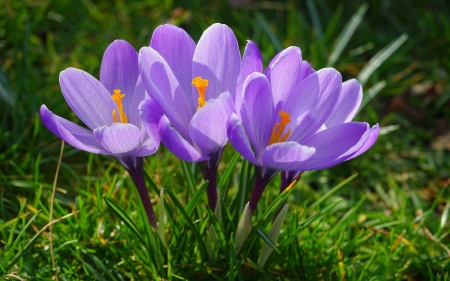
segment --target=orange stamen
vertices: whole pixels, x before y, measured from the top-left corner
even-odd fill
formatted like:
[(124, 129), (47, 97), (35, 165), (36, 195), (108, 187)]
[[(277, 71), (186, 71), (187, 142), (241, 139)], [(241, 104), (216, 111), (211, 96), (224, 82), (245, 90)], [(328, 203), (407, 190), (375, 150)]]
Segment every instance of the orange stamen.
[(195, 77), (192, 81), (192, 85), (193, 85), (197, 88), (199, 95), (198, 101), (198, 105), (197, 110), (198, 110), (202, 107), (207, 103), (205, 99), (206, 92), (206, 88), (208, 85), (208, 80), (204, 79), (201, 78), (203, 77), (197, 76), (199, 77)]
[(117, 112), (115, 108), (112, 112), (112, 116), (114, 120), (114, 122), (118, 123), (119, 121), (122, 123), (128, 123), (127, 117), (125, 113), (124, 112), (122, 101), (125, 95), (126, 94), (121, 94), (121, 90), (116, 89), (113, 91), (114, 93), (111, 97), (116, 103), (118, 108), (119, 116), (119, 120), (117, 117)]
[(287, 124), (291, 123), (290, 116), (290, 114), (282, 110), (281, 110), (277, 113), (279, 114), (281, 118), (281, 122), (280, 123), (276, 123), (274, 127), (273, 128), (271, 136), (269, 141), (269, 145), (276, 143), (283, 142), (290, 136), (291, 130), (289, 129), (286, 134), (283, 135), (285, 128)]

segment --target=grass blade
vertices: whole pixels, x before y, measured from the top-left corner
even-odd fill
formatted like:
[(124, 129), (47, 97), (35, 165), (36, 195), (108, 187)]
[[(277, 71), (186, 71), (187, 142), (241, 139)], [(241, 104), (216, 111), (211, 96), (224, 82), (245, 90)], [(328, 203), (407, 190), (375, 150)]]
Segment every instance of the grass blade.
[(194, 182), (194, 176), (189, 167), (190, 163), (188, 164), (187, 162), (181, 161), (181, 165), (183, 174), (186, 181), (186, 184), (191, 194), (193, 195), (195, 194), (196, 186)]
[(97, 280), (102, 281), (107, 281), (101, 274), (94, 269), (94, 267), (85, 261), (72, 249), (70, 249), (75, 257), (77, 257), (83, 264), (92, 275), (94, 275)]
[(357, 112), (358, 114), (368, 103), (368, 102), (372, 100), (386, 85), (386, 81), (384, 80), (382, 80), (373, 85), (367, 92), (368, 93), (364, 95), (360, 106)]
[[(236, 152), (230, 161), (217, 186), (218, 186), (219, 189), (224, 189), (226, 184), (227, 184), (234, 171), (235, 167), (241, 156), (238, 152)], [(226, 192), (221, 192), (224, 193)]]
[[(5, 271), (9, 271), (17, 262), (24, 253), (32, 246), (33, 246), (36, 241), (45, 230), (51, 225), (55, 223), (71, 216), (74, 214), (79, 212), (78, 210), (77, 212), (71, 213), (60, 218), (52, 221), (45, 226), (31, 238), (22, 250), (21, 252), (16, 255), (11, 263), (7, 266), (2, 266), (7, 270)], [(31, 224), (32, 220), (40, 213), (38, 211), (35, 216), (30, 221), (27, 225), (27, 226)], [(27, 228), (25, 227), (23, 231), (21, 233)]]
[(209, 181), (205, 181), (196, 192), (192, 198), (193, 199), (190, 199), (185, 209), (185, 210), (189, 217), (198, 205), (206, 190), (208, 185)]
[(113, 201), (105, 196), (103, 196), (103, 198), (106, 203), (111, 209), (119, 218), (121, 221), (125, 223), (136, 236), (145, 247), (146, 243), (136, 225), (126, 213)]
[(294, 241), (301, 231), (307, 227), (314, 221), (330, 210), (334, 207), (339, 203), (341, 202), (340, 200), (330, 204), (322, 209), (320, 211), (309, 218), (304, 222), (300, 224), (300, 226), (290, 235), (287, 238), (280, 242), (278, 247), (280, 251), (283, 251), (290, 243)]
[(13, 262), (7, 267), (6, 266), (13, 252), (13, 249), (15, 249), (20, 240), (20, 237), (24, 234), (26, 230), (36, 218), (39, 215), (40, 211), (38, 211), (29, 221), (21, 231), (12, 244), (7, 254), (4, 258), (2, 262), (2, 266), (7, 268), (7, 272), (9, 269), (15, 262)]
[(353, 35), (361, 22), (368, 8), (368, 4), (364, 2), (358, 9), (349, 21), (340, 34), (337, 39), (334, 49), (329, 58), (328, 63), (328, 67), (333, 67), (337, 61)]
[(283, 46), (281, 42), (277, 37), (271, 28), (269, 24), (265, 18), (259, 13), (256, 13), (256, 19), (261, 28), (263, 29), (266, 34), (269, 38), (269, 39), (275, 47), (278, 53), (279, 52), (283, 50)]
[(293, 184), (287, 188), (279, 195), (276, 198), (269, 206), (255, 226), (252, 229), (243, 244), (241, 248), (240, 253), (245, 253), (244, 256), (248, 255), (251, 249), (251, 246), (259, 228), (264, 228), (271, 220), (275, 214), (280, 208), (284, 203), (292, 191)]
[(318, 14), (318, 12), (315, 4), (313, 0), (307, 0), (307, 6), (310, 14), (312, 18), (313, 25), (318, 39), (321, 40), (323, 36), (323, 31), (320, 22), (320, 17)]
[(182, 205), (175, 196), (170, 190), (166, 190), (168, 194), (175, 206), (180, 212), (184, 219), (186, 223), (192, 231), (192, 232), (197, 239), (201, 255), (203, 260), (207, 260), (207, 252), (206, 247), (204, 243), (200, 234), (191, 220), (189, 216), (184, 209)]
[(278, 248), (277, 248), (275, 244), (265, 232), (260, 228), (258, 228), (257, 231), (257, 233), (265, 243), (278, 253), (281, 254), (281, 253)]
[[(220, 224), (215, 215), (210, 208), (206, 208), (206, 210), (207, 210), (210, 222), (215, 232), (215, 236), (217, 243), (218, 241), (220, 245), (219, 245), (222, 250), (224, 251), (226, 248), (226, 243), (225, 245), (226, 240), (224, 234), (224, 232)], [(216, 249), (216, 253), (217, 251), (219, 249)]]
[(380, 65), (390, 57), (397, 49), (401, 47), (408, 38), (408, 34), (403, 34), (396, 39), (392, 41), (375, 55), (361, 71), (358, 76), (357, 79), (363, 87), (367, 82), (370, 77)]
[(306, 209), (304, 213), (307, 214), (311, 212), (314, 208), (327, 199), (332, 195), (335, 193), (348, 183), (358, 176), (358, 175), (359, 174), (355, 173), (338, 184), (317, 200)]

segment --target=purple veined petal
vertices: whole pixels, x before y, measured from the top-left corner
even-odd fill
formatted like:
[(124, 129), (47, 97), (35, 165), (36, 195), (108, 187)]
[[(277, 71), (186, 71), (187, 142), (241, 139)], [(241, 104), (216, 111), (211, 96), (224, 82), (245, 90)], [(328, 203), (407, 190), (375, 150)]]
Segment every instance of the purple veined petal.
[(210, 156), (217, 151), (225, 146), (228, 140), (227, 135), (226, 123), (231, 114), (234, 112), (234, 103), (230, 93), (226, 92), (220, 95), (217, 99), (209, 100), (207, 104), (198, 110), (191, 120), (190, 129), (190, 133), (192, 140), (199, 149), (202, 155), (206, 155)]
[(169, 24), (165, 24), (156, 28), (151, 38), (150, 46), (162, 56), (169, 66), (178, 80), (186, 96), (192, 110), (197, 109), (197, 99), (193, 99), (191, 93), (191, 83), (193, 78), (192, 73), (192, 62), (196, 45), (187, 32), (180, 28)]
[(170, 151), (177, 157), (184, 161), (191, 162), (196, 162), (208, 160), (210, 158), (207, 156), (203, 156), (185, 139), (172, 127), (171, 127), (169, 119), (165, 116), (162, 116), (160, 123), (160, 130), (161, 138), (162, 142), (166, 148)]
[(243, 121), (244, 127), (254, 148), (258, 161), (260, 152), (268, 145), (272, 132), (278, 118), (278, 114), (275, 110), (272, 98), (272, 94), (269, 82), (264, 74), (255, 72), (248, 77), (246, 81), (244, 100), (241, 110), (241, 117)]
[(297, 47), (288, 47), (275, 56), (265, 71), (265, 74), (271, 85), (273, 94), (273, 100), (276, 107), (279, 103), (283, 104), (287, 99), (288, 95), (294, 91), (292, 90), (297, 88), (300, 81), (301, 70), (302, 66), (302, 55), (301, 50)]
[[(135, 154), (135, 156), (139, 157), (143, 157), (148, 156), (153, 154), (158, 150), (160, 143), (159, 141), (154, 139), (150, 137), (148, 137), (140, 146)], [(158, 138), (159, 140), (159, 135)]]
[[(239, 73), (240, 65), (240, 53), (236, 37), (231, 29), (227, 26), (223, 24), (213, 24), (207, 29), (203, 33), (198, 43), (194, 53), (192, 68), (192, 78), (199, 76), (208, 80), (208, 86), (206, 90), (206, 100), (215, 99), (222, 93), (229, 91), (234, 100), (235, 96), (236, 84)], [(198, 92), (196, 87), (192, 86), (192, 90), (193, 100), (196, 101), (198, 97)]]
[(331, 113), (337, 101), (341, 88), (341, 76), (339, 72), (331, 68), (325, 68), (311, 74), (302, 81), (294, 91), (289, 95), (288, 99), (282, 109), (292, 115), (290, 117), (292, 121), (290, 128), (292, 133), (288, 139), (301, 143), (310, 136), (316, 133), (325, 122)]
[(239, 75), (237, 79), (236, 91), (235, 104), (235, 111), (239, 119), (241, 119), (240, 113), (241, 107), (243, 101), (243, 97), (245, 89), (244, 87), (246, 78), (254, 72), (262, 72), (262, 61), (261, 54), (256, 44), (248, 39), (245, 49), (241, 63)]
[(135, 90), (135, 86), (139, 75), (138, 54), (134, 48), (127, 41), (121, 40), (116, 40), (108, 46), (104, 53), (102, 60), (100, 72), (100, 81), (111, 96), (116, 88), (119, 90), (125, 95), (122, 101), (124, 110), (129, 122), (133, 124), (138, 120), (134, 119), (133, 113), (132, 102)]
[(316, 149), (316, 153), (312, 157), (298, 165), (294, 166), (291, 170), (301, 171), (312, 170), (318, 170), (328, 168), (336, 165), (349, 159), (360, 146), (360, 142), (362, 138), (366, 138), (366, 132), (369, 131), (369, 127), (367, 123), (357, 122), (351, 122), (349, 123), (343, 123), (315, 134), (302, 143), (304, 145), (313, 147)]
[(141, 102), (148, 98), (149, 98), (147, 93), (146, 93), (144, 85), (141, 77), (138, 77), (135, 87), (133, 98), (131, 102), (131, 106), (129, 111), (126, 111), (129, 123), (133, 124), (139, 128), (143, 127), (142, 126), (142, 121), (139, 115), (139, 106)]
[(367, 136), (364, 140), (364, 141), (358, 149), (349, 159), (352, 159), (360, 155), (365, 152), (370, 148), (371, 148), (377, 139), (379, 134), (379, 126), (378, 124), (374, 126), (367, 132), (366, 131)]
[(318, 130), (316, 133), (318, 133), (327, 129), (326, 125), (324, 123)]
[(69, 121), (54, 114), (43, 104), (40, 109), (40, 113), (42, 121), (47, 128), (53, 133), (60, 138), (72, 146), (78, 149), (89, 152), (99, 154), (105, 154), (110, 155), (111, 153), (107, 152), (95, 138), (92, 132), (85, 129)]
[(350, 79), (352, 80), (345, 81), (342, 85), (341, 91), (333, 111), (325, 123), (326, 126), (329, 127), (335, 126), (339, 124), (352, 121), (353, 118), (357, 112), (362, 100), (362, 88), (356, 79)]
[(303, 80), (311, 74), (315, 72), (315, 69), (311, 66), (309, 62), (303, 59), (301, 69), (300, 76), (299, 80), (301, 81)]
[(142, 120), (143, 126), (146, 132), (148, 137), (152, 139), (154, 142), (159, 143), (160, 141), (160, 129), (159, 123), (162, 117), (162, 111), (158, 104), (154, 100), (150, 99), (145, 99), (147, 100), (142, 101), (139, 107), (140, 116)]
[(298, 164), (311, 158), (315, 154), (316, 150), (314, 147), (305, 146), (292, 141), (282, 142), (273, 144), (265, 148), (262, 152), (262, 156), (263, 166), (277, 170), (283, 171), (287, 171), (292, 170), (292, 167), (298, 165)]
[(89, 74), (81, 70), (73, 68), (68, 68), (60, 73), (59, 80), (64, 98), (70, 107), (75, 113), (91, 130), (106, 125), (111, 125), (114, 121), (112, 115), (112, 110), (117, 108), (109, 93), (100, 82)]
[(231, 144), (246, 160), (256, 165), (262, 166), (256, 159), (250, 143), (247, 137), (243, 126), (236, 114), (233, 113), (229, 119), (227, 123), (227, 134)]
[(140, 143), (141, 139), (141, 130), (134, 125), (130, 124), (122, 123), (114, 123), (110, 126), (103, 126), (95, 129), (94, 134), (95, 138), (101, 143), (104, 148), (112, 154), (125, 154), (129, 153), (134, 155)]
[(140, 51), (139, 55), (140, 73), (146, 90), (152, 99), (156, 101), (164, 113), (169, 119), (172, 125), (185, 139), (190, 140), (189, 132), (188, 130), (190, 121), (194, 112), (189, 105), (186, 96), (169, 66), (161, 56), (156, 51), (149, 47), (143, 47)]

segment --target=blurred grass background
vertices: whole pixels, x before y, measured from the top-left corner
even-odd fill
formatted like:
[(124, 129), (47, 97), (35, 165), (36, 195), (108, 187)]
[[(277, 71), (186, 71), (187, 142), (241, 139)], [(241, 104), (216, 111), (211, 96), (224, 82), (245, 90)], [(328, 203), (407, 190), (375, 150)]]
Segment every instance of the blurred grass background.
[[(26, 225), (25, 215), (43, 209), (33, 230), (28, 230), (13, 250), (20, 251), (31, 237), (48, 222), (49, 200), (61, 141), (42, 126), (38, 113), (40, 105), (45, 104), (55, 113), (79, 123), (62, 97), (58, 82), (58, 73), (68, 67), (80, 68), (98, 77), (102, 53), (112, 41), (120, 38), (128, 41), (137, 49), (148, 44), (153, 31), (159, 24), (170, 23), (183, 27), (196, 41), (210, 24), (217, 22), (225, 23), (234, 30), (242, 51), (248, 38), (260, 46), (266, 65), (277, 52), (293, 44), (302, 48), (303, 56), (317, 69), (328, 66), (336, 67), (343, 75), (344, 80), (356, 77), (364, 84), (365, 104), (356, 119), (385, 127), (384, 133), (370, 151), (358, 158), (328, 170), (306, 173), (290, 199), (292, 213), (297, 214), (344, 179), (355, 173), (360, 175), (333, 196), (344, 200), (332, 213), (321, 221), (325, 230), (338, 225), (331, 233), (324, 231), (322, 245), (316, 245), (314, 237), (302, 236), (298, 242), (305, 254), (290, 268), (276, 268), (272, 269), (288, 278), (350, 280), (398, 280), (448, 280), (450, 246), (448, 217), (450, 192), (450, 91), (449, 82), (450, 60), (450, 7), (446, 1), (371, 0), (367, 1), (296, 0), (284, 1), (207, 1), (203, 0), (183, 1), (110, 1), (0, 0), (0, 260), (11, 248), (13, 238)], [(135, 193), (117, 186), (125, 180), (123, 170), (110, 158), (80, 152), (66, 145), (58, 183), (56, 218), (84, 208), (86, 213), (55, 226), (56, 247), (60, 246), (59, 258), (71, 257), (64, 262), (67, 280), (99, 278), (88, 267), (101, 268), (92, 256), (130, 265), (132, 249), (121, 238), (103, 237), (98, 230), (107, 211), (100, 197), (105, 193), (115, 196), (132, 211), (137, 207), (123, 198), (129, 191), (134, 199)], [(159, 186), (170, 186), (182, 196), (185, 182), (179, 161), (162, 149), (156, 156), (148, 158), (147, 171)], [(42, 237), (12, 270), (19, 276), (50, 277), (53, 271), (46, 246), (49, 239)], [(114, 270), (114, 277), (126, 280), (141, 275), (142, 270), (129, 267)], [(349, 242), (342, 249), (345, 260), (345, 276), (338, 268), (337, 241)], [(232, 149), (227, 147), (219, 170), (225, 169), (233, 154)], [(394, 233), (407, 240), (394, 250), (388, 250), (396, 239)], [(276, 184), (266, 191), (267, 202), (276, 197)], [(68, 250), (60, 245), (74, 240), (78, 248)], [(319, 253), (334, 253), (333, 258), (325, 259)], [(232, 188), (238, 186), (236, 177), (230, 184)], [(264, 278), (276, 278), (267, 273)], [(115, 222), (108, 222), (113, 230)], [(84, 260), (86, 253), (93, 255)]]

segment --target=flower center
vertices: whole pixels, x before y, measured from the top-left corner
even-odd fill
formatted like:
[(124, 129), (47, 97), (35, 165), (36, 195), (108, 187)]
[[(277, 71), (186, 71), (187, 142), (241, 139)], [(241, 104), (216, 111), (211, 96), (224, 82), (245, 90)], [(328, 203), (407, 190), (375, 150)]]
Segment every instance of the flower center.
[(121, 90), (115, 89), (113, 92), (115, 93), (110, 97), (116, 102), (118, 109), (119, 120), (117, 117), (117, 113), (115, 108), (112, 112), (112, 116), (114, 120), (114, 122), (118, 123), (119, 122), (124, 123), (128, 123), (127, 117), (125, 113), (124, 112), (122, 101), (125, 95), (126, 94), (121, 94)]
[(198, 101), (198, 105), (197, 110), (198, 110), (202, 107), (207, 103), (205, 99), (206, 89), (206, 88), (208, 85), (208, 80), (203, 78), (199, 76), (193, 79), (191, 84), (195, 86), (197, 88), (199, 95)]
[(285, 128), (287, 124), (291, 123), (290, 114), (282, 110), (281, 110), (277, 113), (279, 114), (281, 118), (281, 122), (280, 123), (276, 123), (274, 127), (273, 128), (271, 136), (269, 141), (269, 145), (271, 145), (275, 143), (284, 142), (289, 136), (291, 132), (290, 128), (285, 135), (283, 135)]

